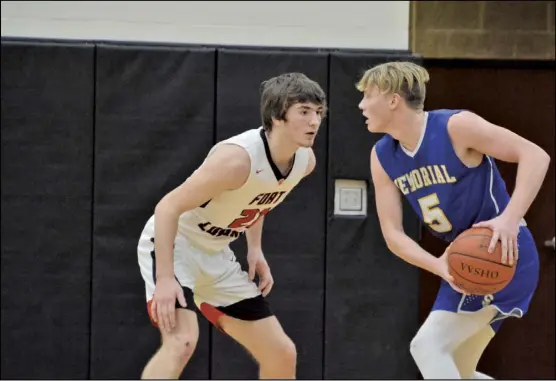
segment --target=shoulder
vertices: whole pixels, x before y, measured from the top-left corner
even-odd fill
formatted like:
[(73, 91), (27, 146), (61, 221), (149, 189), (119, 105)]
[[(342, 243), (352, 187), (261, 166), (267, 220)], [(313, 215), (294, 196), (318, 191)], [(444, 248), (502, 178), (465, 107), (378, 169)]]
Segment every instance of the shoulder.
[(396, 147), (396, 140), (391, 137), (390, 135), (386, 134), (377, 141), (373, 147), (372, 151), (371, 149), (371, 153), (372, 155), (375, 151), (374, 155), (378, 157), (389, 153), (393, 153)]
[(453, 123), (454, 120), (460, 119), (462, 115), (464, 116), (470, 113), (468, 110), (460, 109), (437, 109), (428, 111), (428, 118), (429, 122), (435, 125), (442, 125), (446, 127)]
[(227, 138), (221, 141), (214, 146), (213, 150), (219, 147), (226, 145), (234, 145), (242, 148), (249, 153), (255, 149), (256, 152), (257, 148), (264, 148), (263, 146), (262, 127), (248, 130), (233, 136)]
[(462, 110), (461, 112), (452, 115), (449, 119), (447, 123), (447, 127), (448, 133), (453, 140), (459, 140), (466, 139), (471, 136), (475, 134), (476, 130), (481, 128), (490, 123), (478, 115), (470, 111), (466, 110)]
[(457, 128), (470, 123), (473, 123), (481, 119), (478, 115), (470, 111), (466, 110), (460, 110), (460, 111), (451, 115), (448, 122), (448, 126), (454, 126)]
[(239, 145), (231, 143), (223, 143), (215, 147), (203, 164), (206, 170), (210, 170), (215, 175), (221, 177), (223, 181), (230, 183), (232, 188), (240, 188), (247, 180), (251, 171), (251, 159), (249, 154), (245, 148)]
[(437, 109), (428, 111), (428, 116), (427, 129), (438, 130), (443, 130), (442, 137), (445, 133), (453, 142), (454, 138), (452, 133), (454, 129), (460, 129), (462, 125), (469, 123), (465, 120), (468, 120), (470, 115), (475, 115), (471, 112), (464, 109)]

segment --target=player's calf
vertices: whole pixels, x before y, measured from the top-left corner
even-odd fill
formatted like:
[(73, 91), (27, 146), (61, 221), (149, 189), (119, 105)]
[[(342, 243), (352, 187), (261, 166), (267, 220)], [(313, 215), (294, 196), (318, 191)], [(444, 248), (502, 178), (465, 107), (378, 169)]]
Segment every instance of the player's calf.
[(273, 316), (254, 321), (245, 321), (227, 316), (222, 316), (219, 320), (220, 327), (225, 332), (246, 348), (259, 365), (259, 379), (294, 379), (296, 375), (297, 353), (295, 344), (284, 331), (276, 318)]
[(169, 334), (164, 340), (160, 348), (157, 352), (151, 359), (145, 368), (140, 379), (178, 379), (192, 356), (196, 347), (197, 339), (189, 335), (173, 335)]

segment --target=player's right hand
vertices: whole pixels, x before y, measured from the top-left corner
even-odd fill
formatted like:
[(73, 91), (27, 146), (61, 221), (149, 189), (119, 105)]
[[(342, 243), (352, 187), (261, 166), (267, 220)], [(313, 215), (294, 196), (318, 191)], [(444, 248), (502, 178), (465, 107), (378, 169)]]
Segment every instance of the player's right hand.
[(449, 273), (448, 254), (448, 250), (450, 246), (448, 246), (443, 255), (436, 260), (438, 260), (437, 265), (437, 274), (441, 277), (457, 292), (463, 294), (468, 294), (462, 290), (454, 284), (454, 280), (453, 276)]
[(186, 303), (182, 287), (174, 277), (161, 277), (157, 279), (155, 287), (153, 299), (151, 306), (151, 311), (153, 318), (160, 328), (162, 330), (169, 332), (175, 327), (176, 321), (175, 306), (176, 298), (182, 307), (186, 307)]

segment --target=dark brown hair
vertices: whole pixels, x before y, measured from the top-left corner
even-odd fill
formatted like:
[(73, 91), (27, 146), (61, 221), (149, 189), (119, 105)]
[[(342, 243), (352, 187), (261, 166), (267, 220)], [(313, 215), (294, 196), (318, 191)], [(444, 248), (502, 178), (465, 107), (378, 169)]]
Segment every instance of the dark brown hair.
[(300, 103), (311, 103), (324, 107), (323, 115), (325, 115), (326, 109), (326, 95), (320, 85), (303, 74), (294, 72), (280, 75), (263, 82), (260, 87), (261, 97), (260, 109), (263, 126), (267, 131), (271, 131), (273, 123), (272, 118), (279, 120), (285, 120), (288, 109), (295, 104)]

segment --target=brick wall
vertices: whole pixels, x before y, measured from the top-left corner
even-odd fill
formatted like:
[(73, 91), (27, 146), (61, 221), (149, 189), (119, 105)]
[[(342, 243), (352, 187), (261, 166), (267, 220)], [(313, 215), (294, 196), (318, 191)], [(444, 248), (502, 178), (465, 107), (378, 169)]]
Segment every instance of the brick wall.
[(410, 22), (410, 43), (413, 51), (427, 58), (475, 58), (518, 59), (555, 59), (555, 30), (554, 23), (555, 1), (531, 1), (411, 1)]

